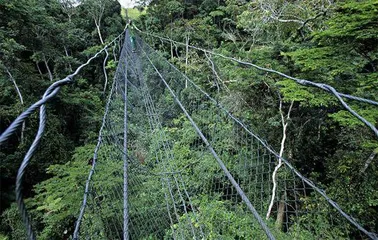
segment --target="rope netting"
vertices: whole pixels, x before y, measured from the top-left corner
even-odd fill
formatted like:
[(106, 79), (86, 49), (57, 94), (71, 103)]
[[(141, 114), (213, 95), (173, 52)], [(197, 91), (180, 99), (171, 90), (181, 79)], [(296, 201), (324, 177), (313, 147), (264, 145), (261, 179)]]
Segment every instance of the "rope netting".
[[(236, 118), (232, 113), (232, 104), (220, 94), (209, 95), (167, 60), (162, 53), (156, 52), (137, 36), (130, 35), (127, 31), (106, 105), (97, 145), (92, 160), (92, 166), (86, 182), (84, 196), (75, 226), (74, 239), (273, 239), (378, 239), (374, 223), (362, 225), (347, 213), (310, 180), (297, 171), (289, 162), (278, 154), (252, 130), (251, 123), (239, 112)], [(0, 136), (0, 145), (4, 143), (31, 113), (40, 108), (40, 125), (35, 141), (26, 155), (18, 173), (16, 193), (18, 205), (28, 232), (29, 239), (36, 238), (24, 204), (21, 190), (23, 175), (44, 131), (46, 116), (44, 104), (52, 99), (63, 85), (72, 83), (74, 78), (81, 70), (119, 38), (117, 37), (70, 75), (50, 86), (43, 98), (24, 111)], [(193, 48), (200, 51), (218, 79), (213, 57), (226, 58), (208, 51)], [(274, 171), (279, 161), (283, 164), (279, 169), (275, 178), (277, 186), (271, 207)], [(236, 60), (240, 64), (255, 66), (251, 64)], [(223, 87), (216, 84), (218, 94)], [(257, 67), (268, 72), (278, 72)], [(367, 103), (366, 99), (354, 98)], [(350, 98), (354, 96), (338, 94)]]
[(84, 200), (74, 238), (105, 239), (265, 239), (310, 239), (375, 238), (374, 234), (369, 232), (346, 213), (309, 180), (300, 174), (289, 162), (282, 158), (283, 165), (277, 173), (277, 188), (270, 218), (265, 219), (272, 196), (272, 175), (280, 157), (273, 149), (251, 131), (243, 122), (234, 116), (218, 101), (210, 96), (137, 36), (131, 36), (127, 32), (105, 113), (98, 144), (93, 160), (93, 168), (89, 176)]

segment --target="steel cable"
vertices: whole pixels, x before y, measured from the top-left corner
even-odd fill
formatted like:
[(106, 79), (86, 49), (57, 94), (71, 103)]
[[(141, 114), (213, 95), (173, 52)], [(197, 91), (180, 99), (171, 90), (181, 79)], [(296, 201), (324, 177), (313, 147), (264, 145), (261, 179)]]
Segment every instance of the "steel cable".
[(269, 239), (271, 240), (275, 239), (275, 238), (266, 224), (253, 206), (250, 201), (241, 188), (222, 161), (209, 142), (192, 118), (180, 101), (156, 67), (149, 57), (148, 57), (146, 52), (144, 52), (147, 58), (154, 69), (174, 99), (188, 119), (211, 153), (214, 157), (225, 174), (237, 191), (238, 193), (246, 204), (249, 210), (250, 210)]
[(69, 84), (73, 82), (73, 78), (81, 71), (81, 69), (88, 65), (92, 60), (96, 58), (120, 37), (121, 37), (126, 29), (123, 32), (106, 45), (99, 51), (95, 55), (90, 58), (83, 64), (78, 67), (75, 72), (69, 75), (63, 79), (53, 83), (45, 92), (42, 98), (38, 101), (33, 104), (26, 110), (17, 117), (11, 124), (0, 136), (0, 145), (4, 144), (17, 130), (22, 124), (36, 109), (40, 108), (39, 120), (39, 124), (38, 131), (35, 137), (18, 170), (16, 181), (16, 199), (17, 205), (21, 214), (22, 219), (27, 230), (28, 239), (35, 240), (35, 235), (33, 231), (31, 222), (29, 218), (23, 198), (22, 191), (22, 187), (23, 177), (26, 169), (39, 144), (44, 132), (46, 123), (46, 111), (45, 104), (53, 98), (59, 91), (61, 86)]
[[(341, 209), (339, 205), (326, 195), (324, 191), (316, 186), (312, 181), (305, 177), (299, 172), (284, 158), (279, 156), (279, 154), (272, 149), (267, 143), (254, 133), (240, 120), (233, 115), (220, 103), (203, 90), (197, 85), (188, 77), (183, 73), (177, 69), (174, 65), (167, 61), (167, 62), (172, 68), (181, 73), (183, 77), (199, 91), (206, 96), (209, 100), (213, 102), (213, 104), (217, 106), (221, 109), (232, 119), (242, 127), (249, 134), (256, 139), (271, 153), (278, 159), (281, 159), (287, 167), (291, 170), (301, 179), (326, 199), (327, 202), (332, 206), (343, 216), (352, 224), (372, 239), (377, 239), (378, 237), (374, 232), (370, 232), (360, 225), (354, 218), (350, 216)], [(332, 88), (330, 88), (329, 91), (336, 91)], [(343, 103), (345, 102), (342, 99), (339, 100)]]
[(132, 26), (140, 32), (140, 33), (148, 35), (166, 41), (180, 45), (187, 46), (194, 49), (220, 57), (226, 59), (236, 62), (240, 64), (250, 66), (262, 71), (276, 74), (283, 77), (294, 81), (301, 85), (306, 86), (311, 86), (319, 88), (330, 93), (334, 95), (343, 106), (344, 108), (361, 121), (372, 130), (378, 139), (378, 131), (376, 127), (349, 107), (348, 104), (343, 101), (342, 98), (345, 98), (362, 102), (378, 106), (378, 102), (372, 100), (359, 97), (342, 93), (337, 92), (332, 86), (326, 84), (313, 82), (308, 80), (296, 78), (288, 75), (284, 73), (271, 69), (262, 67), (255, 64), (237, 59), (233, 57), (229, 57), (222, 54), (216, 53), (215, 52), (198, 47), (179, 42), (166, 37), (163, 37), (153, 34), (142, 31), (134, 25)]

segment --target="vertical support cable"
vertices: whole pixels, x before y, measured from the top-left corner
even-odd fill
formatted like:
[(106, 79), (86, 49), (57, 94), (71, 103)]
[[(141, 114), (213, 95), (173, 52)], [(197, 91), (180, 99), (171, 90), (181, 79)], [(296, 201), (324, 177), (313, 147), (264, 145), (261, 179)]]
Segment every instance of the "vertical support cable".
[[(102, 144), (103, 138), (103, 132), (105, 127), (109, 112), (110, 104), (113, 95), (116, 88), (116, 77), (114, 79), (111, 90), (105, 107), (105, 111), (102, 119), (102, 123), (99, 132), (97, 144), (94, 151), (92, 166), (86, 181), (84, 194), (78, 218), (75, 224), (75, 227), (72, 239), (77, 240), (79, 237), (79, 233), (81, 224), (84, 217), (85, 210), (86, 208), (89, 190), (93, 174), (94, 174), (97, 160), (98, 152)], [(96, 57), (110, 45), (123, 35), (125, 31), (123, 31), (120, 35), (107, 45), (100, 51), (77, 69), (75, 73), (70, 75), (70, 81), (72, 81), (72, 77), (78, 74), (81, 68), (89, 64), (91, 60), (92, 60)], [(120, 58), (125, 54), (123, 47)], [(120, 65), (118, 65), (116, 72), (118, 72)], [(53, 86), (60, 81), (59, 81), (50, 86), (50, 88)]]
[(197, 133), (203, 141), (208, 149), (214, 157), (225, 174), (238, 193), (249, 209), (265, 233), (269, 240), (275, 240), (275, 238), (268, 227), (254, 207), (244, 192), (234, 178), (216, 152), (211, 145), (208, 140), (182, 104), (181, 102), (169, 85), (162, 75), (156, 67), (145, 51), (141, 48), (144, 53), (146, 58), (170, 93), (174, 100), (179, 106)]
[[(124, 207), (123, 216), (124, 220), (123, 233), (123, 239), (125, 240), (129, 240), (128, 225), (128, 175), (127, 168), (128, 170), (127, 148), (127, 105), (128, 87), (127, 72), (128, 68), (128, 64), (126, 61), (125, 64), (124, 89), (124, 132), (123, 153), (123, 171), (124, 175), (123, 184), (123, 189)], [(126, 36), (128, 36), (128, 31), (127, 29)], [(128, 38), (126, 37), (125, 41), (128, 41)]]

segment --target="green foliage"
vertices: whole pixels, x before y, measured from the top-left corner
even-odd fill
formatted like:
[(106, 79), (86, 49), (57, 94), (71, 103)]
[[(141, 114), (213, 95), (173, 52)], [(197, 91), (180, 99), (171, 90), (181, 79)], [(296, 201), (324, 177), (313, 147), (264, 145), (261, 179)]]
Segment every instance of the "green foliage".
[[(241, 206), (232, 206), (233, 204), (226, 201), (217, 200), (219, 201), (210, 200), (207, 196), (203, 196), (196, 200), (193, 200), (193, 204), (199, 209), (198, 220), (193, 214), (182, 215), (183, 221), (173, 226), (176, 231), (184, 230), (184, 238), (190, 238), (191, 234), (191, 230), (188, 226), (187, 221), (192, 221), (194, 227), (198, 229), (202, 227), (203, 231), (208, 232), (207, 239), (249, 239), (256, 238), (261, 239), (265, 237), (265, 234), (254, 220), (253, 216), (246, 214)], [(166, 233), (172, 238), (172, 232)], [(231, 207), (236, 209), (230, 210)]]
[[(122, 8), (121, 12), (121, 16), (124, 18), (126, 18), (126, 16), (132, 19), (137, 19), (142, 15), (146, 14), (146, 9), (145, 9), (141, 11), (141, 10), (136, 8), (128, 9)], [(127, 10), (127, 14), (126, 12)]]
[[(328, 115), (333, 119), (333, 120), (337, 122), (341, 125), (345, 127), (354, 128), (356, 128), (356, 126), (365, 126), (365, 124), (355, 117), (349, 112), (345, 110), (341, 110), (336, 113)], [(364, 109), (359, 108), (359, 106), (354, 106), (352, 105), (351, 107), (359, 110), (356, 112), (361, 115), (368, 121), (374, 124), (377, 122), (377, 118), (378, 112), (377, 108), (373, 107), (374, 106), (369, 106)]]
[[(184, 2), (185, 10), (181, 17), (170, 19), (155, 10), (164, 8), (166, 1), (154, 5), (141, 20), (141, 24), (145, 29), (184, 43), (189, 38), (189, 44), (215, 50), (222, 54), (251, 62), (261, 66), (281, 71), (289, 75), (331, 85), (341, 92), (377, 100), (376, 92), (377, 88), (377, 37), (377, 3), (373, 0), (339, 2), (327, 5), (324, 1), (263, 1), (245, 2), (229, 0), (222, 2), (198, 1), (198, 4)], [(156, 41), (152, 43), (167, 55), (184, 72), (213, 96), (217, 96), (231, 112), (253, 126), (271, 144), (279, 148), (282, 124), (278, 109), (277, 91), (282, 96), (284, 113), (288, 110), (290, 101), (294, 102), (289, 122), (285, 151), (289, 158), (305, 175), (321, 182), (326, 190), (339, 201), (344, 209), (374, 228), (375, 224), (364, 216), (362, 208), (375, 214), (374, 206), (376, 199), (374, 188), (369, 184), (362, 185), (352, 195), (342, 190), (350, 187), (348, 178), (360, 179), (361, 171), (367, 158), (376, 147), (373, 135), (366, 126), (343, 108), (335, 97), (319, 89), (301, 86), (290, 80), (242, 66), (215, 56), (210, 56), (213, 63), (209, 62), (202, 53), (190, 49), (187, 53), (184, 47), (166, 45)], [(181, 117), (175, 118), (173, 126), (166, 129), (174, 143), (174, 152), (178, 159), (173, 164), (184, 169), (192, 183), (191, 187), (195, 193), (201, 186), (212, 187), (207, 184), (217, 177), (216, 165), (212, 165), (210, 156), (200, 156), (190, 143), (197, 139), (188, 122)], [(310, 217), (311, 213), (307, 219), (303, 218), (302, 222), (319, 227), (315, 235), (313, 229), (301, 229), (299, 225), (293, 225), (287, 232), (296, 239), (313, 239), (314, 235), (333, 239), (348, 238), (349, 229), (332, 229), (330, 221), (327, 216)], [(355, 102), (348, 101), (351, 107), (373, 124), (377, 123), (377, 111), (375, 107)], [(226, 160), (238, 157), (232, 154), (234, 136), (227, 136), (216, 148), (223, 152), (221, 158)], [(191, 114), (206, 133), (215, 121), (207, 111)], [(366, 179), (376, 179), (375, 164), (371, 163), (368, 171), (363, 174)], [(201, 183), (190, 177), (196, 173), (204, 179)], [(226, 130), (219, 135), (227, 133), (227, 125), (223, 121), (220, 125)], [(238, 172), (238, 166), (230, 163), (229, 168)], [(215, 30), (206, 31), (202, 26)], [(206, 32), (205, 38), (201, 32)], [(360, 211), (353, 211), (354, 207)]]
[[(25, 108), (41, 98), (44, 91), (52, 82), (63, 78), (74, 71), (77, 66), (87, 60), (94, 53), (93, 49), (100, 49), (98, 35), (92, 33), (96, 30), (94, 22), (87, 9), (81, 5), (73, 8), (67, 1), (31, 1), (27, 0), (15, 1), (5, 0), (0, 3), (0, 127), (0, 132), (4, 131), (8, 126)], [(82, 70), (71, 87), (64, 86), (56, 97), (47, 106), (47, 124), (45, 132), (38, 150), (27, 169), (23, 186), (24, 195), (30, 199), (30, 206), (39, 210), (32, 213), (37, 229), (44, 228), (43, 236), (50, 235), (46, 239), (57, 238), (61, 237), (67, 228), (69, 232), (76, 215), (70, 207), (71, 202), (64, 203), (65, 198), (61, 198), (58, 183), (48, 182), (40, 183), (56, 174), (64, 178), (55, 165), (67, 163), (71, 158), (72, 153), (75, 148), (89, 142), (93, 143), (96, 138), (104, 105), (104, 100), (100, 93), (103, 88), (102, 56), (97, 60)], [(0, 150), (1, 163), (0, 168), (1, 193), (0, 212), (5, 214), (11, 211), (15, 215), (9, 215), (9, 219), (16, 216), (15, 206), (11, 205), (14, 200), (14, 186), (16, 174), (23, 157), (35, 136), (38, 122), (37, 115), (32, 115), (26, 122), (22, 140), (20, 129)], [(105, 42), (109, 41), (125, 27), (119, 14), (121, 8), (116, 1), (106, 1), (107, 6), (103, 13), (101, 23), (103, 37)], [(1, 226), (0, 231), (13, 239), (22, 239), (15, 230), (12, 238), (12, 228), (6, 227), (14, 224)], [(13, 77), (23, 97), (24, 105), (20, 103), (14, 84), (10, 79), (7, 69)], [(57, 197), (53, 193), (50, 198), (46, 198), (43, 191), (57, 191)], [(62, 182), (62, 191), (74, 191), (73, 186), (71, 189)], [(76, 198), (68, 199), (77, 204), (82, 196), (81, 192)], [(32, 192), (32, 187), (37, 184), (42, 184), (35, 188), (37, 192)], [(110, 50), (109, 59), (113, 59), (113, 54)], [(68, 168), (73, 165), (64, 166)]]
[(8, 237), (1, 234), (0, 235), (0, 240), (9, 240), (9, 238)]
[(31, 207), (36, 215), (40, 216), (43, 228), (39, 235), (40, 238), (45, 239), (59, 238), (60, 236), (65, 235), (69, 236), (72, 232), (73, 225), (79, 210), (84, 190), (83, 184), (85, 181), (88, 172), (91, 166), (87, 163), (93, 153), (94, 145), (85, 145), (87, 146), (77, 148), (71, 160), (63, 165), (52, 165), (47, 169), (47, 173), (54, 176), (36, 185), (34, 190), (36, 195), (33, 198), (28, 200), (30, 209)]
[(16, 204), (13, 204), (3, 212), (1, 216), (1, 220), (2, 228), (6, 227), (9, 228), (10, 234), (4, 237), (4, 239), (25, 239), (26, 234), (26, 230), (25, 229), (18, 210)]
[[(329, 84), (341, 92), (378, 100), (378, 61), (377, 40), (378, 4), (376, 0), (342, 1), (329, 5), (320, 0), (290, 1), (273, 0), (261, 1), (160, 0), (152, 2), (145, 12), (128, 12), (138, 27), (154, 33), (241, 59), (300, 78)], [(282, 127), (278, 94), (282, 97), (284, 114), (289, 110), (289, 103), (294, 102), (290, 116), (284, 155), (304, 174), (321, 183), (326, 192), (346, 211), (371, 230), (377, 229), (378, 204), (376, 154), (378, 147), (377, 141), (366, 126), (342, 108), (335, 97), (318, 89), (301, 86), (292, 81), (231, 62), (216, 56), (208, 55), (180, 46), (146, 38), (150, 43), (204, 89), (221, 102), (231, 113), (240, 118), (277, 149), (281, 146)], [(192, 235), (187, 222), (192, 222), (197, 232), (201, 226), (208, 234), (208, 239), (259, 239), (265, 237), (251, 215), (247, 214), (242, 204), (225, 199), (219, 191), (214, 190), (216, 186), (230, 187), (214, 158), (199, 144), (200, 140), (190, 123), (178, 110), (174, 100), (153, 75), (146, 80), (153, 84), (156, 103), (164, 112), (162, 116), (163, 128), (151, 136), (144, 132), (148, 128), (145, 116), (141, 112), (131, 116), (139, 120), (130, 123), (131, 153), (142, 152), (145, 158), (143, 164), (130, 173), (130, 179), (138, 179), (130, 184), (130, 217), (141, 239), (174, 239), (173, 230)], [(94, 19), (100, 19), (101, 35), (107, 43), (124, 28), (119, 3), (108, 0), (89, 0), (75, 8), (63, 5), (58, 1), (18, 1), (4, 0), (0, 5), (0, 131), (4, 130), (23, 109), (39, 98), (50, 82), (49, 69), (53, 81), (63, 78), (82, 62), (101, 48)], [(83, 195), (84, 184), (89, 170), (88, 160), (92, 155), (104, 106), (102, 62), (101, 57), (86, 68), (71, 87), (63, 87), (60, 93), (48, 107), (48, 126), (39, 151), (28, 168), (24, 190), (27, 197), (27, 203), (40, 239), (56, 239), (67, 238), (71, 235)], [(102, 188), (102, 196), (90, 196), (90, 209), (86, 211), (82, 231), (92, 232), (92, 239), (113, 239), (116, 234), (104, 226), (117, 224), (117, 213), (122, 212), (122, 198), (113, 200), (114, 189), (119, 189), (122, 184), (120, 161), (110, 161), (110, 156), (121, 160), (119, 150), (104, 143), (99, 154), (99, 162), (92, 187), (93, 191)], [(36, 116), (32, 116), (27, 122), (23, 141), (20, 145), (20, 132), (0, 151), (2, 225), (0, 239), (24, 239), (25, 233), (15, 205), (13, 191), (17, 167), (33, 138), (37, 124)], [(230, 123), (209, 113), (215, 111), (188, 89), (183, 89), (181, 95), (184, 101), (199, 106), (191, 115), (212, 143), (229, 170), (237, 174), (238, 180), (249, 179), (254, 173), (236, 160), (249, 152), (248, 148), (238, 142), (239, 136)], [(330, 211), (328, 205), (310, 194), (306, 197), (301, 196), (301, 207), (309, 213), (296, 217), (285, 232), (273, 230), (278, 239), (337, 239), (354, 238), (358, 233), (339, 220), (332, 222), (326, 212)], [(161, 172), (167, 171), (167, 165), (156, 163), (156, 154), (163, 154), (158, 138), (163, 132), (172, 144), (174, 158), (169, 164), (176, 169), (182, 169), (182, 177), (187, 180), (189, 189), (198, 218), (191, 212), (180, 212), (180, 221), (171, 223), (166, 215), (166, 209), (159, 204), (164, 202), (164, 188), (161, 184)], [(377, 125), (378, 108), (369, 105), (348, 101), (351, 107), (373, 124)], [(12, 73), (24, 97), (25, 105), (20, 104), (6, 69)], [(118, 64), (110, 55), (106, 68), (112, 74)], [(287, 172), (279, 172), (278, 179), (288, 178)], [(255, 208), (262, 209), (267, 203), (258, 201)], [(159, 228), (152, 233), (150, 227), (159, 222)], [(364, 171), (370, 155), (372, 160)], [(123, 106), (121, 100), (113, 106)], [(249, 195), (261, 194), (250, 190)], [(167, 72), (170, 79), (177, 76)], [(264, 188), (271, 189), (267, 181)], [(267, 222), (273, 229), (275, 223)], [(251, 166), (255, 163), (251, 154)], [(242, 186), (248, 189), (248, 181)], [(133, 91), (131, 97), (137, 98)]]
[(378, 20), (377, 12), (378, 8), (378, 2), (374, 0), (366, 0), (364, 1), (347, 1), (336, 8), (336, 16), (331, 19), (327, 22), (328, 26), (328, 29), (320, 33), (319, 32), (319, 37), (327, 37), (331, 39), (343, 40), (348, 43), (357, 42), (371, 43), (377, 39), (376, 30), (376, 24)]
[(285, 80), (280, 81), (276, 82), (279, 87), (280, 91), (284, 97), (284, 100), (288, 102), (293, 101), (299, 102), (303, 105), (308, 105), (317, 107), (326, 106), (332, 106), (336, 104), (337, 99), (334, 97), (321, 91), (314, 91), (304, 86), (299, 85), (295, 82), (291, 80)]

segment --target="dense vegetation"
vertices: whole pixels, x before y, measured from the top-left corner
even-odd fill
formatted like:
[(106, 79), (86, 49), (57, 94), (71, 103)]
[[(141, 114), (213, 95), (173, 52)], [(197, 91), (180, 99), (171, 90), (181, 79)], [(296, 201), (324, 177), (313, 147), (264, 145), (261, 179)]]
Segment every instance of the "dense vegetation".
[[(295, 1), (269, 0), (265, 1), (211, 0), (160, 0), (151, 2), (146, 12), (135, 23), (141, 29), (240, 59), (281, 71), (296, 77), (329, 84), (342, 92), (378, 101), (378, 34), (378, 0), (350, 1), (327, 1), (317, 0)], [(220, 99), (235, 115), (243, 117), (266, 140), (278, 150), (281, 146), (282, 128), (279, 104), (285, 112), (290, 112), (284, 154), (301, 172), (322, 186), (333, 199), (371, 231), (378, 232), (378, 172), (376, 156), (378, 152), (378, 140), (367, 127), (343, 109), (335, 97), (318, 89), (300, 86), (289, 80), (250, 68), (242, 67), (215, 56), (206, 56), (198, 52), (141, 35), (153, 46), (207, 91)], [(98, 50), (101, 44), (111, 40), (122, 31), (125, 24), (120, 15), (121, 9), (117, 2), (110, 0), (87, 0), (77, 7), (72, 6), (69, 1), (57, 1), (3, 0), (0, 4), (0, 87), (0, 131), (2, 132), (19, 113), (42, 95), (48, 85), (72, 72), (78, 65)], [(88, 161), (94, 148), (103, 111), (105, 82), (101, 57), (85, 69), (72, 86), (64, 87), (57, 97), (48, 107), (48, 126), (40, 147), (26, 173), (24, 190), (40, 239), (66, 239), (71, 233), (82, 195), (83, 183), (89, 168)], [(23, 239), (24, 231), (14, 204), (14, 183), (18, 167), (25, 152), (33, 139), (37, 125), (37, 118), (35, 114), (26, 123), (25, 131), (20, 131), (0, 150), (1, 192), (1, 234), (11, 239)], [(377, 127), (378, 108), (354, 101), (347, 101), (349, 105)], [(209, 203), (204, 196), (199, 203), (207, 213), (228, 214), (225, 202)], [(118, 49), (110, 49), (107, 67), (110, 80), (116, 62)], [(185, 123), (178, 117), (172, 127), (185, 127)], [(190, 135), (177, 144), (189, 145)], [(232, 239), (232, 230), (225, 230), (224, 235)], [(205, 213), (201, 222), (209, 222)], [(184, 135), (186, 130), (178, 130), (178, 135)], [(185, 153), (176, 149), (183, 159)], [(16, 84), (22, 96), (17, 95)], [(249, 224), (248, 218), (243, 224)]]
[[(28, 106), (42, 96), (44, 91), (51, 83), (64, 77), (100, 49), (101, 41), (109, 41), (122, 32), (126, 22), (120, 17), (121, 7), (116, 1), (84, 1), (80, 6), (75, 7), (68, 1), (21, 1), (5, 0), (0, 3), (0, 52), (1, 57), (0, 96), (0, 126), (1, 132)], [(53, 175), (53, 169), (47, 171), (48, 167), (54, 164), (65, 164), (70, 160), (76, 147), (94, 143), (97, 136), (103, 109), (104, 96), (103, 91), (105, 81), (102, 66), (103, 56), (85, 69), (72, 86), (63, 88), (52, 104), (48, 106), (48, 119), (46, 131), (38, 151), (28, 168), (24, 183), (24, 194), (28, 197), (33, 196), (32, 187)], [(22, 135), (20, 130), (6, 145), (1, 146), (0, 156), (1, 160), (1, 209), (2, 217), (1, 232), (9, 234), (12, 239), (22, 239), (22, 226), (18, 224), (18, 211), (11, 204), (14, 200), (14, 189), (17, 170), (26, 151), (34, 138), (38, 123), (36, 114), (26, 121), (25, 131)], [(108, 67), (114, 68), (113, 49), (109, 49)], [(23, 102), (21, 102), (12, 81), (16, 82), (22, 96)], [(101, 19), (99, 33), (95, 22)], [(88, 166), (86, 162), (82, 165), (86, 170)]]

